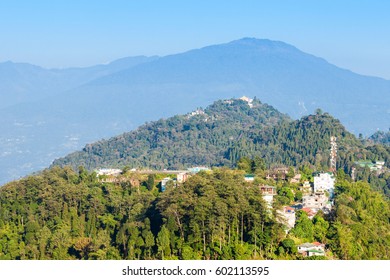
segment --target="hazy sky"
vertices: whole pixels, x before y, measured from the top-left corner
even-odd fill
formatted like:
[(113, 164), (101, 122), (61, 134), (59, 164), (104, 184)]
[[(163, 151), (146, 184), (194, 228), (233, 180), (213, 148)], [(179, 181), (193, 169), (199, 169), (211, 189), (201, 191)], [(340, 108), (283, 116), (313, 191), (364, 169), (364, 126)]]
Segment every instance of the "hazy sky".
[(164, 55), (176, 53), (213, 44), (223, 43), (244, 37), (252, 37), (279, 40), (293, 45), (304, 51), (324, 58), (330, 62), (358, 73), (379, 76), (390, 80), (390, 1), (380, 0), (302, 0), (210, 1), (200, 1), (171, 0), (157, 1), (141, 0), (137, 1), (125, 0), (88, 1), (84, 0), (24, 0), (0, 0), (0, 61), (28, 62), (46, 67), (86, 66), (111, 61), (121, 57), (139, 55)]

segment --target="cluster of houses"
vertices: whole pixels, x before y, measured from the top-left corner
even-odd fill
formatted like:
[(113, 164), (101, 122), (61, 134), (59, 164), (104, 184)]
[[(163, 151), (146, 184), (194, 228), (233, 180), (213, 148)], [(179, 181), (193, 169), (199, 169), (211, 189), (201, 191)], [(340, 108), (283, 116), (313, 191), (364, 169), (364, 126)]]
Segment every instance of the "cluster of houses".
[[(176, 174), (176, 178), (166, 177), (161, 180), (160, 185), (160, 190), (165, 192), (167, 184), (168, 184), (172, 181), (172, 183), (175, 187), (179, 183), (184, 183), (190, 176), (195, 174), (201, 171), (210, 171), (210, 168), (203, 166), (196, 166), (186, 169), (188, 170), (172, 170), (166, 171), (168, 170), (161, 171), (145, 170), (141, 170), (131, 169), (130, 171), (139, 173), (144, 174), (163, 173), (172, 174)], [(135, 182), (136, 179), (132, 178), (125, 178), (124, 176), (120, 176), (123, 172), (123, 170), (119, 169), (104, 168), (104, 169), (95, 170), (100, 182), (119, 183), (125, 181), (129, 181), (133, 185), (139, 184), (139, 182)]]
[(286, 230), (287, 232), (294, 227), (295, 221), (295, 210), (301, 210), (307, 213), (308, 217), (312, 219), (318, 211), (322, 211), (327, 214), (331, 211), (333, 203), (334, 193), (334, 188), (335, 178), (332, 172), (319, 172), (314, 174), (314, 184), (312, 185), (307, 181), (303, 182), (302, 186), (300, 188), (303, 194), (302, 203), (290, 206), (286, 206), (281, 210), (279, 212), (280, 216), (282, 216), (287, 229)]
[(371, 170), (369, 171), (375, 171), (378, 173), (380, 173), (384, 168), (385, 162), (383, 161), (358, 161), (354, 163), (356, 164), (355, 165), (363, 168), (367, 167)]
[[(296, 211), (301, 210), (307, 213), (309, 220), (313, 218), (317, 212), (321, 210), (325, 213), (329, 213), (332, 207), (334, 193), (335, 175), (331, 172), (317, 172), (313, 174), (314, 178), (313, 185), (308, 181), (304, 181), (299, 189), (303, 192), (302, 202), (298, 204), (283, 207), (283, 209), (277, 211), (280, 220), (286, 227), (286, 234), (295, 226), (296, 218)], [(308, 257), (315, 256), (325, 256), (325, 244), (316, 242), (312, 243), (306, 243), (298, 245), (298, 253)], [(277, 194), (276, 187), (267, 185), (260, 185), (261, 193), (269, 208), (272, 208), (273, 197)], [(268, 179), (287, 179), (288, 168), (279, 168), (270, 171), (266, 174)], [(290, 178), (290, 183), (300, 183), (302, 176), (299, 174), (295, 174), (294, 177)], [(251, 174), (247, 174), (243, 177), (245, 181), (250, 182), (254, 181), (254, 176)]]
[[(287, 228), (286, 233), (295, 226), (296, 218), (295, 214), (297, 210), (302, 210), (306, 212), (309, 218), (313, 218), (316, 213), (320, 210), (327, 212), (331, 210), (331, 202), (334, 195), (334, 186), (335, 178), (333, 173), (328, 172), (314, 173), (314, 184), (312, 185), (307, 181), (303, 183), (301, 188), (305, 194), (302, 199), (302, 203), (300, 207), (294, 206), (287, 206), (277, 213), (282, 217), (282, 221)], [(188, 169), (187, 172), (178, 173), (175, 180), (169, 177), (164, 178), (161, 182), (161, 191), (165, 191), (166, 187), (170, 182), (175, 186), (186, 181), (188, 177), (201, 171), (209, 171), (210, 169), (206, 167), (194, 167)], [(325, 256), (325, 244), (317, 242), (305, 243), (297, 246), (298, 252), (299, 253), (306, 257), (317, 256)], [(275, 186), (265, 185), (259, 185), (263, 199), (267, 202), (268, 209), (272, 209), (272, 205), (274, 197), (277, 193), (277, 189)], [(243, 179), (247, 182), (253, 182), (256, 177), (252, 174), (245, 174)], [(295, 175), (289, 182), (293, 182), (298, 183), (301, 178), (300, 173), (299, 176)], [(286, 174), (284, 170), (278, 170), (279, 174)]]

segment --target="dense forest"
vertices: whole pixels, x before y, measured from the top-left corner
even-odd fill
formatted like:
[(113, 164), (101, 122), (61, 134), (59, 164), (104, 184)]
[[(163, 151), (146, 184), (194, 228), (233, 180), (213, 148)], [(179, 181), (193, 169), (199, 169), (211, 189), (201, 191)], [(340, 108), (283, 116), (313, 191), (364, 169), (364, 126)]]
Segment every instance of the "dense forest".
[(81, 165), (91, 171), (95, 168), (110, 166), (122, 167), (127, 165), (133, 168), (146, 167), (159, 170), (168, 169), (178, 169), (195, 165), (232, 166), (235, 160), (230, 158), (225, 154), (234, 143), (246, 137), (249, 132), (259, 134), (267, 128), (272, 127), (285, 121), (289, 121), (288, 117), (282, 114), (272, 107), (255, 99), (252, 108), (244, 101), (236, 99), (216, 102), (204, 110), (200, 109), (192, 113), (148, 123), (131, 132), (123, 134), (108, 140), (104, 140), (86, 146), (82, 151), (71, 154), (64, 158), (56, 160), (53, 165), (70, 165), (76, 168)]
[[(380, 194), (372, 190), (366, 182), (353, 182), (341, 171), (337, 181), (335, 209), (327, 216), (320, 212), (310, 221), (305, 211), (298, 211), (295, 226), (286, 236), (285, 228), (278, 220), (277, 210), (284, 204), (298, 199), (296, 185), (284, 180), (278, 181), (266, 181), (261, 176), (264, 167), (260, 165), (254, 171), (259, 177), (255, 183), (248, 183), (243, 180), (244, 170), (215, 169), (211, 172), (201, 172), (181, 184), (168, 186), (165, 192), (159, 192), (159, 182), (164, 174), (146, 175), (130, 172), (123, 174), (124, 178), (136, 178), (136, 184), (124, 179), (121, 183), (101, 183), (94, 173), (89, 173), (82, 167), (77, 173), (68, 167), (62, 168), (56, 167), (33, 176), (7, 184), (0, 189), (0, 259), (303, 259), (295, 247), (300, 243), (318, 241), (326, 244), (327, 258), (334, 259), (390, 259), (390, 247), (389, 202)], [(258, 183), (271, 183), (279, 189), (272, 210), (268, 209), (258, 187)], [(306, 167), (300, 172), (309, 176), (312, 171)]]
[(379, 131), (375, 133), (367, 139), (369, 140), (375, 142), (373, 143), (378, 143), (390, 146), (390, 130), (387, 132)]
[(150, 168), (159, 170), (168, 169), (179, 169), (196, 165), (219, 166), (234, 167), (238, 159), (244, 156), (254, 157), (259, 155), (270, 165), (284, 164), (294, 166), (310, 164), (324, 170), (328, 165), (329, 159), (330, 137), (336, 135), (338, 147), (338, 160), (337, 165), (349, 174), (355, 161), (360, 160), (384, 160), (388, 165), (390, 161), (390, 147), (371, 143), (367, 145), (348, 132), (340, 122), (328, 114), (317, 110), (316, 114), (304, 117), (299, 120), (293, 121), (270, 106), (255, 99), (251, 108), (246, 102), (238, 99), (231, 100), (218, 101), (204, 110), (199, 110), (194, 114), (188, 114), (146, 124), (134, 131), (106, 140), (87, 145), (82, 151), (71, 154), (64, 158), (58, 159), (52, 164), (62, 166), (70, 165), (76, 168), (82, 166), (91, 171), (96, 168), (129, 166), (133, 168)]
[[(87, 145), (83, 150), (54, 161), (53, 166), (72, 166), (76, 171), (79, 166), (84, 166), (87, 170), (91, 171), (97, 168), (114, 167), (122, 168), (126, 166), (139, 169), (148, 168), (157, 170), (170, 169), (182, 169), (197, 165), (235, 167), (238, 159), (244, 157), (260, 157), (266, 162), (269, 168), (278, 165), (287, 165), (296, 167), (307, 165), (318, 170), (327, 170), (329, 165), (330, 136), (336, 136), (338, 145), (337, 166), (349, 175), (358, 160), (382, 160), (390, 168), (390, 146), (380, 144), (359, 139), (347, 131), (339, 121), (327, 113), (317, 110), (315, 114), (293, 121), (270, 106), (254, 99), (251, 105), (241, 99), (233, 99), (216, 102), (204, 110), (198, 110), (192, 113), (146, 124), (134, 131), (120, 135), (111, 139)], [(390, 196), (390, 180), (386, 174), (375, 174), (363, 168), (357, 168), (357, 179), (364, 179), (369, 182), (379, 190)]]
[[(325, 243), (326, 256), (314, 256), (308, 258), (321, 259), (390, 259), (390, 175), (388, 171), (390, 160), (390, 146), (359, 138), (346, 131), (340, 122), (328, 114), (320, 111), (295, 121), (256, 99), (250, 103), (233, 99), (216, 102), (204, 110), (200, 109), (189, 114), (146, 124), (134, 131), (86, 146), (83, 151), (77, 152), (55, 162), (52, 167), (39, 173), (10, 183), (0, 188), (0, 259), (216, 259), (304, 259), (297, 251), (297, 245), (309, 242)], [(338, 151), (334, 206), (329, 213), (318, 211), (314, 217), (309, 217), (306, 211), (296, 210), (294, 227), (289, 230), (282, 221), (280, 211), (284, 206), (302, 202), (303, 192), (300, 187), (304, 181), (313, 182), (313, 171), (328, 171), (330, 136), (337, 136)], [(174, 178), (174, 174), (166, 174), (161, 170), (185, 168), (194, 165), (206, 165), (213, 168), (191, 176), (183, 183), (169, 181), (163, 190), (160, 182), (167, 176)], [(112, 181), (98, 175), (92, 170), (101, 167), (123, 167), (123, 173)], [(262, 185), (276, 186), (272, 207), (264, 200), (260, 189)], [(384, 161), (383, 170), (372, 170), (368, 165), (356, 164), (357, 161)], [(268, 177), (275, 167), (288, 167), (285, 176)], [(255, 178), (253, 182), (245, 182), (244, 174), (252, 174)], [(290, 181), (297, 173), (302, 175), (299, 183)], [(148, 168), (157, 170), (157, 173), (148, 173)]]

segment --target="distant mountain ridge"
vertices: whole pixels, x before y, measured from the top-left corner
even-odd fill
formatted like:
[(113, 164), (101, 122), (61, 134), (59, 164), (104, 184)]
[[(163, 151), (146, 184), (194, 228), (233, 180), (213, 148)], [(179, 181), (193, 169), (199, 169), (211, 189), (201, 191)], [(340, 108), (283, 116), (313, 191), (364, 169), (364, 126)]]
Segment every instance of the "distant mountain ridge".
[(77, 87), (103, 76), (112, 74), (131, 67), (157, 59), (158, 57), (137, 56), (119, 59), (107, 64), (103, 64), (94, 66), (81, 68), (47, 69), (27, 63), (14, 63), (10, 61), (0, 63), (0, 96), (2, 100), (0, 108), (4, 108), (24, 102), (29, 102), (48, 97)]
[[(84, 83), (75, 82), (74, 87), (64, 91), (58, 86), (59, 91), (30, 95), (39, 98), (3, 108), (0, 112), (0, 127), (4, 132), (0, 139), (3, 144), (0, 148), (0, 181), (5, 181), (45, 167), (54, 159), (82, 147), (86, 144), (102, 138), (107, 138), (135, 128), (145, 122), (188, 112), (198, 107), (204, 107), (219, 99), (224, 99), (246, 95), (257, 98), (296, 119), (321, 108), (339, 119), (352, 133), (370, 135), (377, 129), (386, 130), (390, 121), (390, 81), (378, 78), (363, 76), (337, 67), (328, 63), (323, 59), (307, 54), (292, 46), (282, 42), (245, 38), (228, 43), (210, 46), (178, 54), (148, 60), (129, 67), (116, 68), (107, 72), (101, 70), (81, 69), (74, 69), (72, 73), (75, 80), (80, 81), (84, 79)], [(3, 80), (0, 71), (0, 96), (6, 96), (1, 86)], [(28, 81), (22, 80), (16, 84), (31, 83)], [(8, 97), (17, 93), (12, 93), (7, 91)], [(56, 84), (55, 80), (47, 84)]]

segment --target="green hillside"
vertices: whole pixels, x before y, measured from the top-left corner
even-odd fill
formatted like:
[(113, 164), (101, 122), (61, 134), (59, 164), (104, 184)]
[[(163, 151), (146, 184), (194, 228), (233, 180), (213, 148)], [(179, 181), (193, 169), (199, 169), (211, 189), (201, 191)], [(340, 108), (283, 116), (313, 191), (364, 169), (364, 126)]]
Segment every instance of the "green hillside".
[(122, 176), (135, 179), (140, 183), (131, 184), (129, 180), (118, 183), (99, 183), (95, 173), (89, 173), (82, 169), (76, 172), (69, 168), (56, 167), (38, 174), (10, 183), (0, 189), (0, 259), (177, 259), (303, 259), (297, 252), (297, 244), (316, 241), (326, 244), (326, 259), (389, 259), (390, 237), (390, 205), (382, 195), (372, 190), (366, 182), (350, 182), (339, 177), (336, 187), (336, 201), (334, 210), (327, 216), (320, 211), (311, 221), (303, 211), (298, 211), (295, 226), (287, 236), (282, 225), (278, 222), (276, 209), (280, 208), (280, 201), (290, 201), (289, 195), (296, 188), (284, 180), (273, 182), (278, 190), (272, 212), (268, 210), (257, 184), (246, 183), (240, 170), (216, 169), (209, 173), (201, 172), (177, 187), (169, 186), (164, 193), (157, 191), (161, 174), (150, 180), (150, 176), (130, 172)]
[[(318, 109), (315, 114), (293, 121), (273, 108), (255, 99), (250, 102), (234, 99), (216, 102), (204, 110), (200, 109), (192, 113), (146, 124), (134, 131), (86, 146), (83, 150), (56, 161), (52, 167), (37, 174), (5, 185), (0, 190), (0, 259), (304, 259), (297, 251), (297, 245), (308, 242), (320, 242), (325, 244), (326, 256), (313, 257), (332, 259), (389, 259), (390, 235), (390, 202), (383, 194), (390, 194), (390, 173), (387, 169), (390, 161), (390, 147), (358, 139), (346, 130), (338, 120)], [(287, 235), (278, 217), (282, 206), (301, 201), (303, 193), (298, 187), (306, 180), (310, 180), (313, 172), (329, 169), (330, 136), (337, 136), (338, 150), (334, 208), (326, 215), (321, 210), (310, 220), (306, 211), (297, 211), (294, 226)], [(164, 177), (176, 175), (163, 173), (163, 169), (180, 169), (195, 165), (206, 165), (215, 167), (209, 172), (201, 172), (176, 186), (167, 183), (165, 192), (161, 192), (161, 182)], [(120, 167), (129, 166), (112, 181), (105, 181), (89, 170), (101, 167)], [(275, 186), (276, 193), (271, 210), (263, 199), (259, 186), (263, 184)], [(271, 179), (267, 176), (274, 166), (288, 166), (288, 175)], [(369, 170), (371, 161), (385, 162), (381, 170)], [(293, 177), (295, 172), (301, 172), (301, 183), (291, 183), (288, 179)], [(133, 168), (154, 169), (155, 174), (129, 171)], [(253, 173), (256, 178), (252, 183), (245, 182), (244, 173)], [(350, 176), (354, 167), (355, 179)]]
[(98, 168), (113, 167), (149, 168), (158, 170), (169, 169), (181, 169), (197, 165), (234, 167), (238, 159), (245, 156), (251, 158), (258, 156), (264, 159), (268, 166), (281, 165), (299, 166), (310, 165), (319, 170), (328, 170), (329, 162), (330, 136), (337, 136), (338, 151), (337, 166), (349, 174), (354, 163), (359, 160), (383, 160), (388, 164), (390, 160), (390, 147), (375, 145), (366, 146), (352, 134), (348, 132), (340, 122), (328, 114), (318, 110), (315, 114), (304, 117), (299, 120), (293, 121), (272, 107), (255, 99), (251, 108), (248, 103), (241, 100), (234, 99), (216, 102), (204, 110), (195, 111), (198, 113), (182, 115), (145, 124), (134, 131), (117, 136), (108, 140), (103, 140), (86, 146), (83, 150), (54, 161), (53, 165), (65, 166), (69, 165), (76, 169), (81, 165), (90, 170)]
[(82, 151), (71, 154), (64, 158), (54, 161), (53, 165), (70, 165), (76, 168), (81, 165), (90, 170), (100, 167), (112, 166), (121, 167), (128, 165), (133, 168), (139, 168), (146, 167), (159, 170), (166, 169), (178, 169), (195, 165), (222, 166), (233, 166), (236, 158), (232, 159), (226, 154), (235, 143), (240, 142), (250, 134), (254, 133), (259, 134), (272, 127), (289, 121), (289, 118), (272, 107), (257, 100), (253, 100), (252, 109), (246, 101), (235, 99), (216, 102), (204, 110), (199, 109), (191, 114), (177, 116), (145, 124), (134, 131), (117, 136), (106, 141), (100, 141), (85, 147)]

